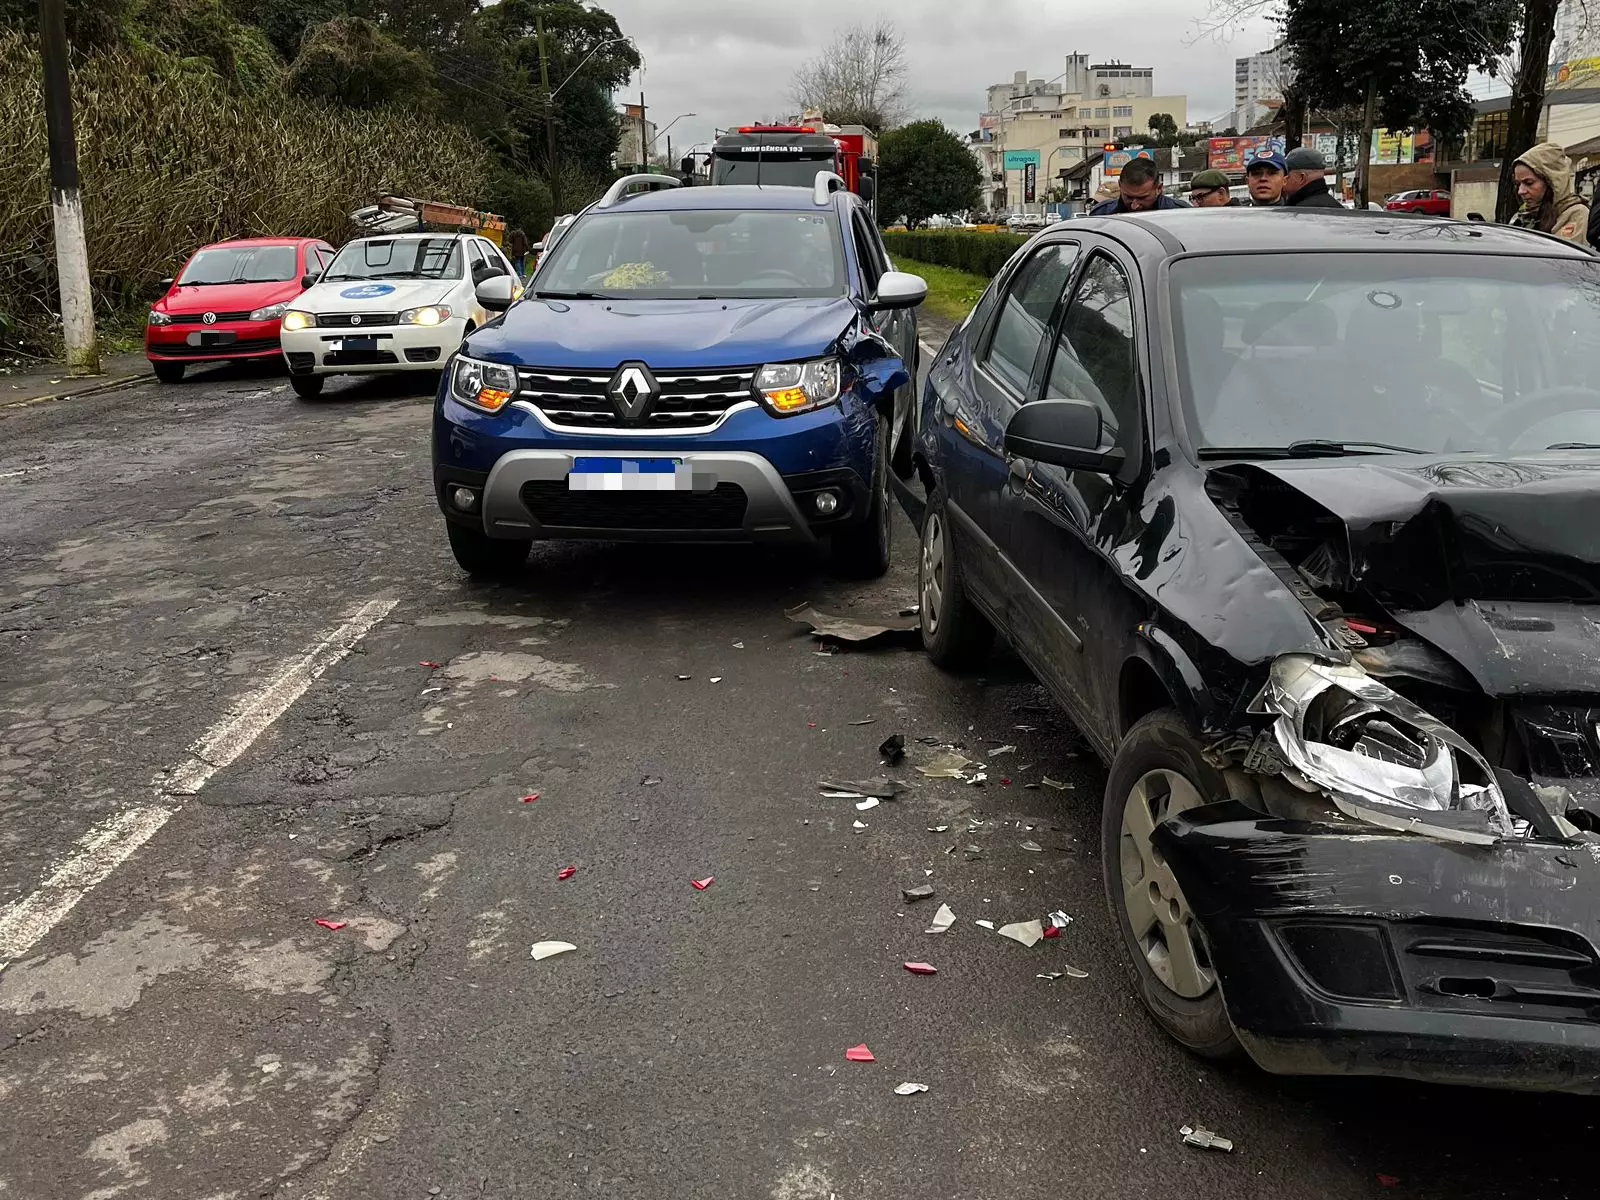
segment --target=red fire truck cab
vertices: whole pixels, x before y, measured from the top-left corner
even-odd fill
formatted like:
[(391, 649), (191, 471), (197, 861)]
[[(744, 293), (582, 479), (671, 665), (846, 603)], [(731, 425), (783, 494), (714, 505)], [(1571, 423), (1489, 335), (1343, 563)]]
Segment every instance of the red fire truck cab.
[(872, 204), (876, 197), (877, 137), (864, 126), (806, 125), (741, 127), (718, 138), (712, 150), (711, 182), (715, 185), (752, 184), (771, 186), (812, 186), (819, 171), (831, 171), (845, 180), (848, 189)]

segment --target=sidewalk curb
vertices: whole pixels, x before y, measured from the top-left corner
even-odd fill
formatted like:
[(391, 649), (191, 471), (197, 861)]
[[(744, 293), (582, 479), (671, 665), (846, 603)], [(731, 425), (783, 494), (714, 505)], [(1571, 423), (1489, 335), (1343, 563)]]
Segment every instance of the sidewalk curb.
[(119, 376), (94, 383), (89, 386), (21, 400), (0, 403), (0, 411), (24, 408), (60, 400), (91, 396), (115, 390), (135, 384), (148, 377), (143, 371)]

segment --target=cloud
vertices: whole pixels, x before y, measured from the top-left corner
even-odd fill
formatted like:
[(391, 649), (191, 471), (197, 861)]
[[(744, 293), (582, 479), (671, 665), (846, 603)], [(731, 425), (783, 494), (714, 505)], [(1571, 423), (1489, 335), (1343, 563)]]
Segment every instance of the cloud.
[(798, 63), (819, 53), (836, 30), (861, 21), (894, 20), (906, 39), (911, 71), (907, 90), (916, 115), (941, 119), (962, 133), (975, 127), (989, 85), (1009, 80), (1018, 69), (1047, 80), (1062, 73), (1066, 54), (1077, 52), (1154, 68), (1157, 93), (1188, 95), (1190, 119), (1209, 119), (1233, 107), (1234, 58), (1267, 48), (1276, 36), (1272, 24), (1259, 19), (1221, 39), (1197, 34), (1196, 20), (1206, 15), (1208, 0), (1129, 0), (1101, 6), (1070, 4), (1057, 0), (923, 0), (916, 6), (879, 0), (815, 0), (787, 9), (759, 0), (599, 0), (640, 47), (646, 68), (628, 87), (634, 95), (643, 87), (651, 116), (664, 124), (682, 113), (693, 112), (670, 130), (675, 149), (711, 139), (714, 130), (788, 112), (788, 84)]

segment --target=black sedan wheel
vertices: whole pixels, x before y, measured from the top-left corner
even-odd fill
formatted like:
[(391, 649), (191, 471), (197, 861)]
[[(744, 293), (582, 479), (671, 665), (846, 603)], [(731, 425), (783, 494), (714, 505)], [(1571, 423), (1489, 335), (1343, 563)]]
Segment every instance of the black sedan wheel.
[(1122, 932), (1140, 997), (1157, 1022), (1175, 1039), (1203, 1058), (1229, 1058), (1240, 1051), (1203, 937), (1174, 874), (1152, 842), (1153, 830), (1166, 820), (1226, 794), (1222, 779), (1205, 761), (1188, 725), (1172, 710), (1147, 715), (1130, 730), (1113, 763), (1105, 795), (1103, 819), (1103, 864), (1109, 904)]
[(961, 569), (950, 534), (946, 502), (942, 489), (935, 489), (924, 518), (919, 559), (920, 628), (923, 644), (932, 662), (943, 669), (961, 669), (979, 665), (991, 651), (995, 631), (986, 617), (975, 607), (966, 592)]

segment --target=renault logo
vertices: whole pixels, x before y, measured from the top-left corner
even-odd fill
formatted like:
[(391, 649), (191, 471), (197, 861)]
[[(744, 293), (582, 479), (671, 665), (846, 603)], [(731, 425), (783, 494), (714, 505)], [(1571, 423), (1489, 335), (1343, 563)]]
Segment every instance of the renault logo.
[(617, 371), (608, 388), (608, 394), (619, 416), (625, 420), (637, 420), (646, 415), (659, 390), (656, 381), (645, 364), (625, 364)]
[(204, 324), (210, 325), (215, 324), (217, 320), (217, 316), (215, 312), (208, 311), (203, 314), (202, 320)]

